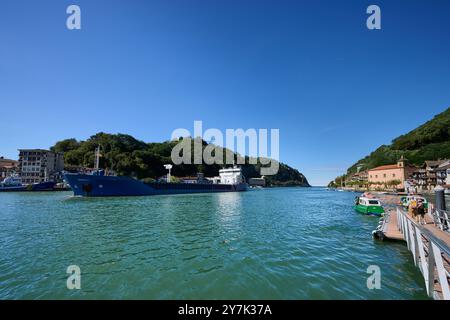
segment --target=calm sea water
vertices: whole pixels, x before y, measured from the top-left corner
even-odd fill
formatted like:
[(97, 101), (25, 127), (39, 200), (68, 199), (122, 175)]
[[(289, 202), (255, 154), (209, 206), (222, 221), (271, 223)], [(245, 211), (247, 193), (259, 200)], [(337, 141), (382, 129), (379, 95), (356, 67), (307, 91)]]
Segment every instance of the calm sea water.
[[(377, 225), (379, 219), (358, 214), (352, 210), (354, 193), (328, 191), (322, 188), (278, 188), (236, 193), (229, 193), (121, 198), (84, 199), (71, 197), (71, 193), (0, 193), (0, 299), (238, 299), (427, 299), (422, 278), (404, 244), (378, 242), (371, 239), (371, 232)], [(67, 266), (76, 264), (81, 268), (81, 290), (67, 290)], [(368, 275), (366, 271), (369, 265), (378, 265), (381, 269), (381, 290), (368, 290), (366, 283)]]

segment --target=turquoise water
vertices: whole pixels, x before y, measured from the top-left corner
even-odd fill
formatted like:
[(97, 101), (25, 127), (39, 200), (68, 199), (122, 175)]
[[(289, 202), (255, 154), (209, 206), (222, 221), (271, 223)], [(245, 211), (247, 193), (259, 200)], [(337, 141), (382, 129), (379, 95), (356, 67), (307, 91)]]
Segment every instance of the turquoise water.
[[(95, 199), (73, 198), (69, 192), (43, 193), (0, 193), (0, 299), (222, 299), (427, 299), (421, 276), (404, 244), (378, 242), (371, 239), (371, 232), (379, 222), (377, 218), (360, 215), (352, 211), (354, 193), (328, 191), (322, 188), (279, 188), (236, 193), (231, 193)], [(81, 290), (69, 290), (66, 286), (68, 265), (78, 265), (81, 269)], [(368, 275), (366, 271), (369, 265), (378, 265), (381, 269), (381, 290), (368, 290), (366, 283)]]

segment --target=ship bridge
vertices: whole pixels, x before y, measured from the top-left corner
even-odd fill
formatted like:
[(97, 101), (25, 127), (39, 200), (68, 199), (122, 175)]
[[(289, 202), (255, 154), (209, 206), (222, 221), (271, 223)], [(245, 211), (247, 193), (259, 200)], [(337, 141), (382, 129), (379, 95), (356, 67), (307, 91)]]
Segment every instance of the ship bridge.
[(220, 182), (222, 184), (237, 184), (244, 183), (245, 179), (242, 173), (242, 169), (239, 167), (234, 166), (236, 167), (230, 168), (226, 168), (219, 170)]

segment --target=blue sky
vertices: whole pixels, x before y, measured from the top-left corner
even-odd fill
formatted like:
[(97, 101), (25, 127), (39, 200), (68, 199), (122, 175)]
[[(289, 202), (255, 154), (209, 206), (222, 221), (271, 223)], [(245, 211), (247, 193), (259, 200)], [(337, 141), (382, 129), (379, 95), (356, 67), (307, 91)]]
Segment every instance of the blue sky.
[[(0, 3), (0, 155), (17, 159), (17, 148), (47, 148), (63, 138), (85, 139), (97, 132), (126, 133), (148, 142), (168, 140), (173, 130), (179, 128), (193, 129), (193, 120), (202, 120), (204, 128), (280, 128), (280, 160), (302, 171), (313, 185), (324, 185), (356, 161), (397, 136), (414, 128), (450, 106), (450, 1), (285, 1), (245, 0), (83, 1), (35, 1), (7, 0)], [(82, 30), (69, 31), (66, 27), (66, 7), (71, 4), (80, 5), (82, 13)], [(366, 8), (371, 4), (379, 4), (382, 14), (382, 30), (369, 31), (366, 27)]]

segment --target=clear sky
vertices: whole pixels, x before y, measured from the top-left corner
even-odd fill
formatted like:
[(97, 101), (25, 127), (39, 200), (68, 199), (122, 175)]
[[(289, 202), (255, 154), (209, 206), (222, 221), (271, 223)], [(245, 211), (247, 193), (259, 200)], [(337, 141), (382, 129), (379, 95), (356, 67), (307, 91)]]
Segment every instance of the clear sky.
[[(0, 155), (17, 159), (17, 148), (47, 148), (63, 138), (86, 139), (97, 132), (127, 133), (147, 142), (168, 140), (173, 130), (179, 128), (193, 129), (193, 120), (202, 120), (205, 128), (280, 128), (280, 160), (300, 170), (313, 185), (324, 185), (356, 161), (397, 136), (414, 128), (450, 106), (450, 1), (425, 1), (413, 0), (367, 1), (345, 0), (340, 1), (192, 0), (137, 1), (133, 0), (75, 0), (35, 1), (7, 0), (0, 3)], [(82, 14), (82, 30), (66, 29), (66, 7), (71, 4), (80, 5)], [(366, 8), (371, 4), (380, 5), (382, 15), (382, 30), (366, 29)]]

